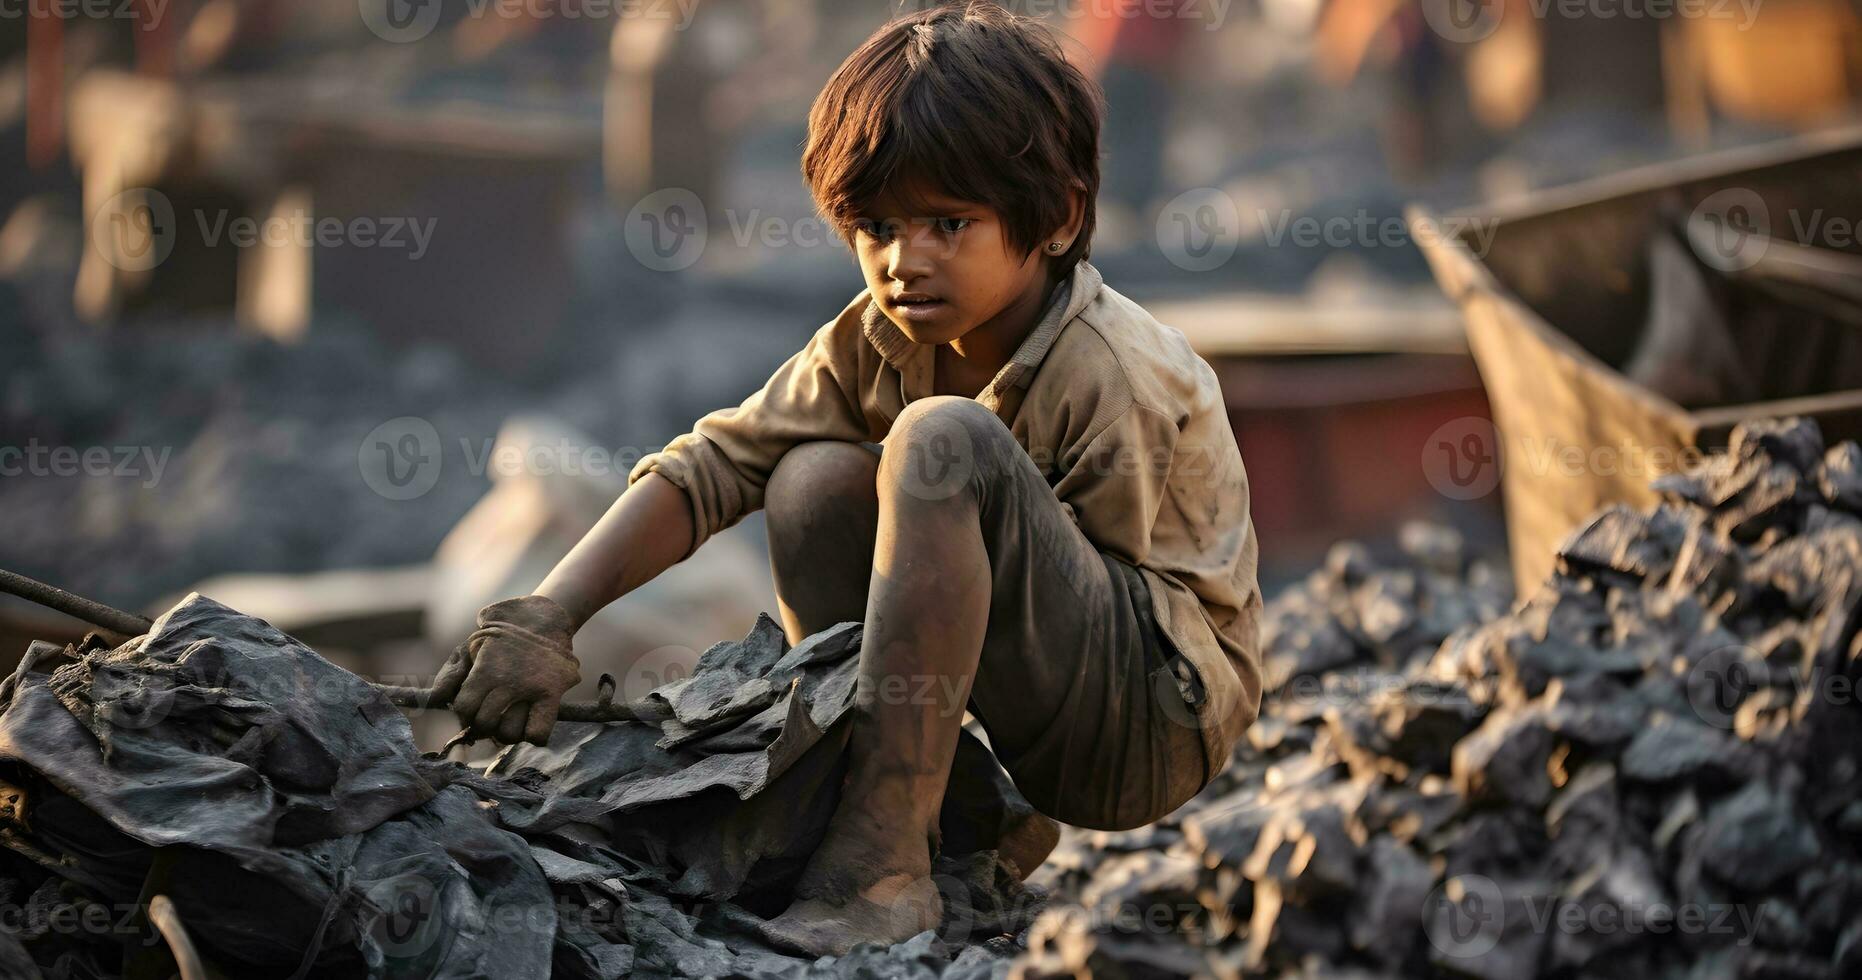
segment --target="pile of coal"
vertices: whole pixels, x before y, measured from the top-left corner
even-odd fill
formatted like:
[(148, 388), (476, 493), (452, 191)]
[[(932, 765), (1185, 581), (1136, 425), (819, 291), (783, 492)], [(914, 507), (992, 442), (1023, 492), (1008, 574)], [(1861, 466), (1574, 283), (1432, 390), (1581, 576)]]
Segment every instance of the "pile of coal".
[(934, 869), (953, 918), (968, 928), (821, 963), (787, 955), (760, 940), (760, 920), (779, 912), (834, 809), (844, 765), (861, 625), (845, 623), (792, 647), (766, 616), (746, 638), (709, 649), (693, 673), (648, 695), (665, 718), (653, 724), (561, 725), (548, 748), (513, 747), (485, 771), (416, 752), (407, 719), (374, 688), (269, 625), (194, 594), (122, 647), (33, 645), (20, 669), (0, 686), (0, 910), (0, 957), (9, 977), (86, 978), (174, 974), (177, 964), (143, 912), (154, 895), (167, 895), (200, 956), (220, 975), (296, 977), (743, 976), (982, 976), (1006, 970), (1008, 945), (965, 942), (1020, 932), (1040, 907), (1009, 855), (1047, 852), (1055, 827), (1033, 811), (979, 741), (966, 733), (940, 822), (945, 846)]
[(1409, 531), (1411, 568), (1376, 568), (1356, 546), (1340, 545), (1322, 570), (1270, 606), (1267, 630), (1270, 698), (1224, 777), (1168, 820), (1135, 832), (1072, 837), (1036, 878), (1057, 892), (1014, 968), (1018, 977), (1228, 975), (1546, 977), (1862, 976), (1862, 637), (1862, 451), (1852, 442), (1826, 450), (1814, 423), (1795, 420), (1742, 427), (1725, 453), (1657, 484), (1665, 501), (1649, 512), (1608, 508), (1567, 538), (1551, 578), (1504, 616), (1506, 584), (1482, 563), (1466, 563), (1445, 533)]

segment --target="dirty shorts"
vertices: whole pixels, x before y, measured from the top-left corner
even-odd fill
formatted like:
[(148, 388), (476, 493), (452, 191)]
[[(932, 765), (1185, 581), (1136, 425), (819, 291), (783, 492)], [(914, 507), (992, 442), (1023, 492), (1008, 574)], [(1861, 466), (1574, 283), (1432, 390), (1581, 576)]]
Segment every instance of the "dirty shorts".
[(993, 453), (979, 445), (982, 533), (991, 564), (992, 600), (980, 662), (968, 707), (982, 725), (993, 750), (1021, 792), (1039, 811), (1066, 824), (1095, 829), (1124, 829), (1150, 823), (1174, 810), (1205, 786), (1208, 771), (1196, 707), (1202, 696), (1201, 680), (1154, 620), (1149, 589), (1136, 567), (1098, 550), (1077, 526), (1031, 460), (1004, 428)]

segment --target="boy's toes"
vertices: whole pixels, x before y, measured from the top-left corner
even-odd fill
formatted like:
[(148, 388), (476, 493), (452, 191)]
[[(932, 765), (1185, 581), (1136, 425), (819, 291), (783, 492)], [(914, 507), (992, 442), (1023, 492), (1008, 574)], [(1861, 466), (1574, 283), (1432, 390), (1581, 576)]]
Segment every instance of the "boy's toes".
[(763, 937), (775, 946), (811, 956), (845, 955), (861, 942), (890, 946), (941, 924), (942, 902), (932, 878), (897, 875), (883, 879), (841, 905), (818, 898), (797, 900), (781, 915), (762, 926)]
[(852, 927), (840, 919), (836, 908), (818, 900), (802, 900), (793, 904), (780, 916), (763, 924), (760, 929), (763, 938), (779, 949), (812, 957), (827, 955), (845, 955), (858, 940), (848, 940)]

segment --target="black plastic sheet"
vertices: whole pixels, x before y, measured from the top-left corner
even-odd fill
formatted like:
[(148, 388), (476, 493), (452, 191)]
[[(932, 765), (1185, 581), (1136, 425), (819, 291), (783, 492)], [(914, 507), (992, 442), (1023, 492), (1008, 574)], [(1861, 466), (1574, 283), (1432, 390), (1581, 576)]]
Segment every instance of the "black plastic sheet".
[[(405, 717), (369, 685), (266, 624), (194, 594), (163, 615), (147, 634), (114, 649), (41, 646), (0, 689), (0, 891), (38, 911), (25, 928), (7, 930), (45, 977), (126, 976), (167, 955), (140, 912), (155, 893), (168, 895), (207, 961), (229, 975), (478, 977), (763, 976), (808, 969), (811, 976), (983, 975), (1007, 966), (999, 952), (963, 942), (1022, 929), (1040, 904), (995, 850), (1010, 839), (1051, 833), (976, 738), (965, 733), (944, 815), (946, 845), (934, 866), (955, 923), (942, 937), (925, 933), (895, 956), (875, 950), (813, 965), (762, 945), (756, 919), (777, 913), (838, 802), (861, 628), (845, 623), (791, 648), (766, 616), (746, 638), (709, 649), (692, 675), (651, 693), (671, 709), (665, 724), (560, 725), (549, 747), (511, 747), (484, 772), (416, 752)], [(95, 906), (118, 912), (106, 928), (56, 926)]]

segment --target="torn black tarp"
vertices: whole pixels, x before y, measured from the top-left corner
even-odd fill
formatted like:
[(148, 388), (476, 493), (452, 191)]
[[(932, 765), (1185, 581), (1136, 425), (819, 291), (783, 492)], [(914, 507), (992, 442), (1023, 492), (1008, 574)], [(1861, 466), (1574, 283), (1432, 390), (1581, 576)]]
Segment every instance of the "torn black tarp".
[[(982, 976), (1006, 970), (1003, 944), (961, 946), (1022, 929), (1041, 906), (1010, 854), (1032, 865), (1051, 847), (1057, 829), (1022, 800), (986, 748), (966, 732), (943, 814), (944, 848), (934, 867), (949, 908), (943, 937), (921, 936), (897, 956), (868, 953), (812, 964), (764, 947), (754, 919), (777, 912), (838, 801), (861, 628), (845, 623), (791, 648), (766, 616), (746, 638), (709, 649), (691, 676), (652, 692), (671, 714), (663, 724), (560, 725), (549, 747), (512, 747), (485, 772), (417, 753), (405, 717), (368, 684), (266, 624), (194, 594), (163, 615), (146, 635), (113, 649), (38, 646), (0, 692), (0, 900), (37, 910), (13, 934), (46, 977), (123, 976), (166, 954), (140, 915), (153, 894), (168, 895), (207, 961), (228, 975), (481, 977), (760, 976), (807, 970), (810, 976)], [(58, 927), (101, 906), (103, 927)]]

